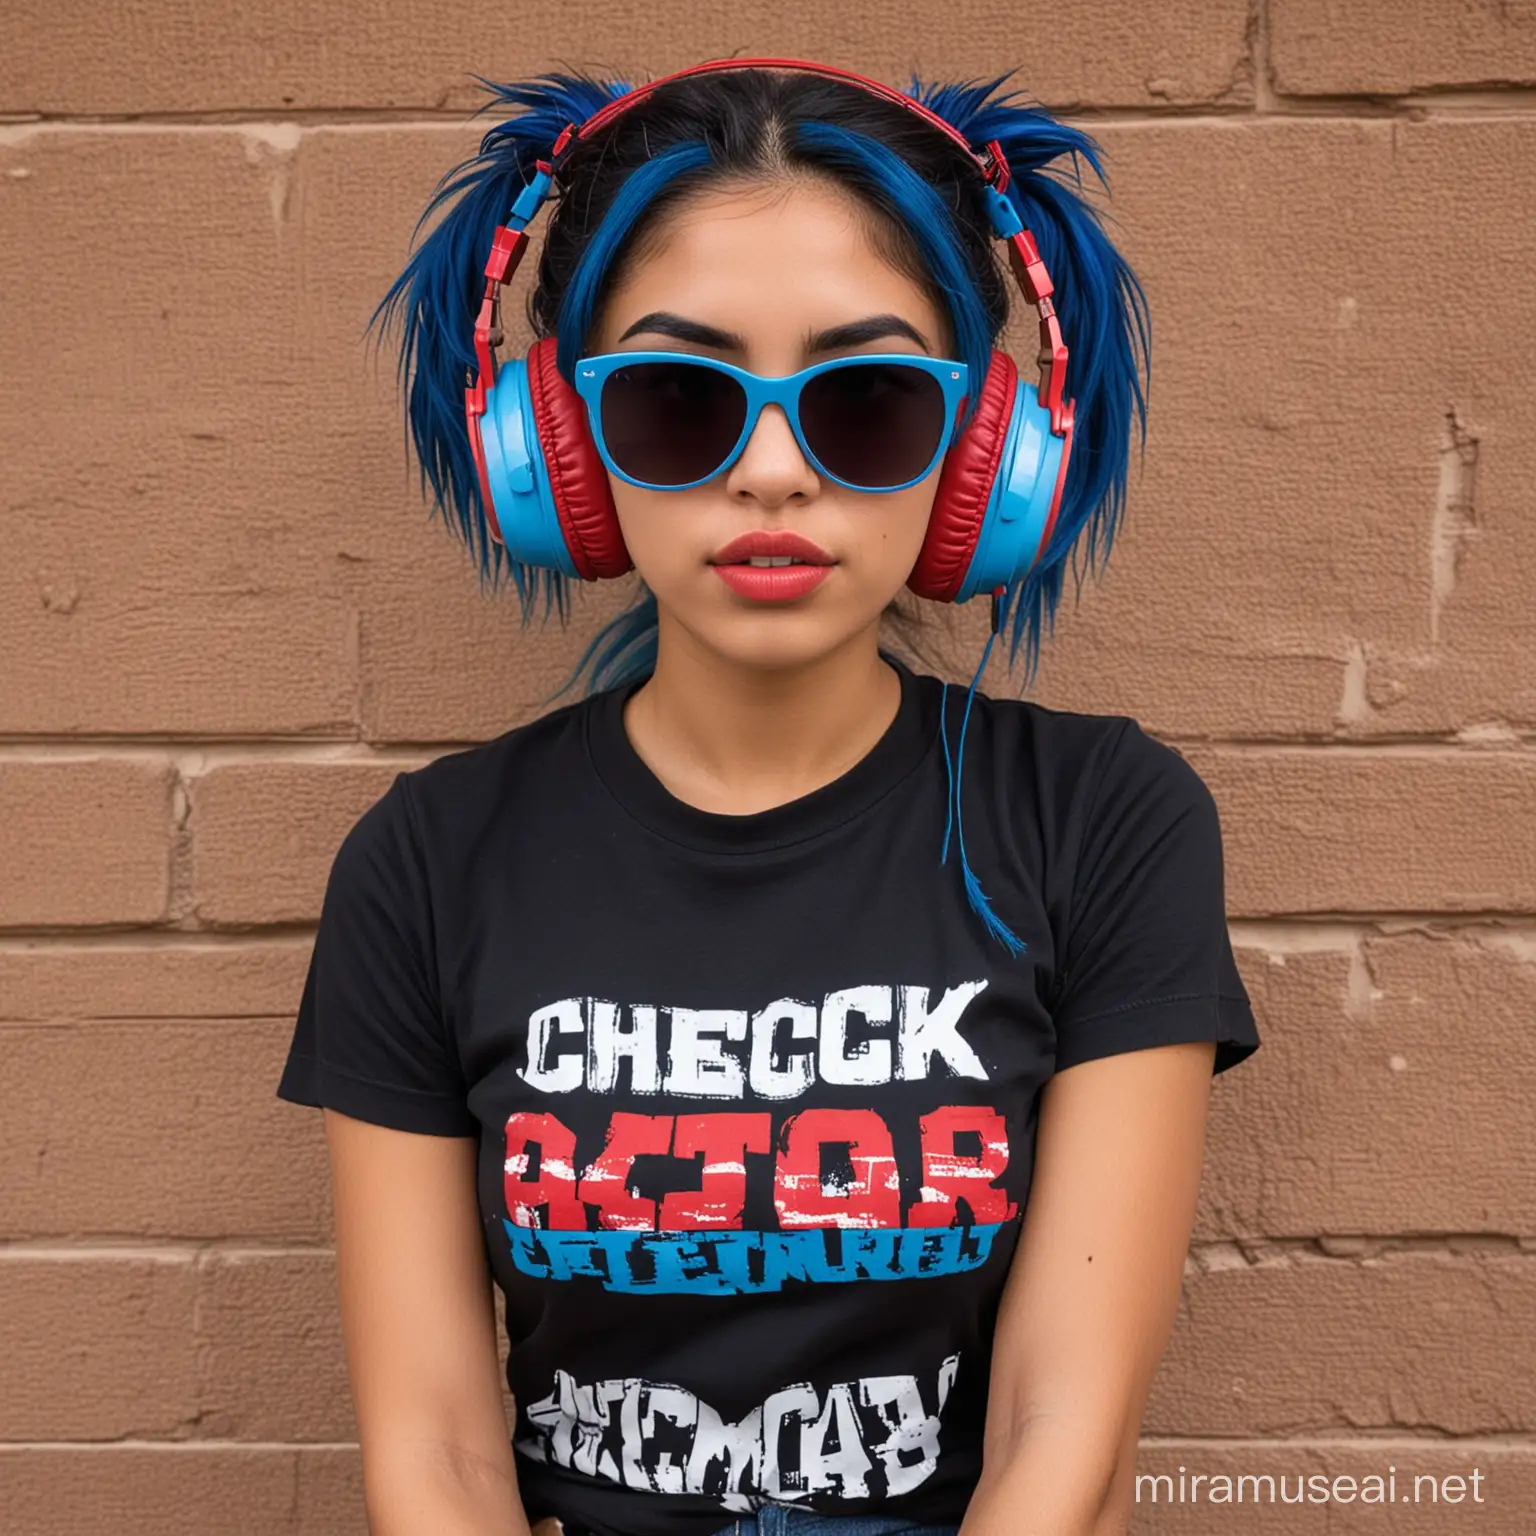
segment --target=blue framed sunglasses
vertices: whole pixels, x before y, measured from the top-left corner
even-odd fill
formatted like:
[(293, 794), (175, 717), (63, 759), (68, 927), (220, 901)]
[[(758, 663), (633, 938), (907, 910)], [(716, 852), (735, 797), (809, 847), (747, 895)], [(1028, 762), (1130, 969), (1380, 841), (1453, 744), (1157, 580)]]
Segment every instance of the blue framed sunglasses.
[(778, 404), (784, 411), (800, 449), (818, 473), (850, 489), (869, 492), (899, 491), (926, 479), (949, 446), (969, 385), (965, 363), (910, 354), (861, 354), (826, 361), (785, 376), (763, 376), (712, 358), (688, 353), (633, 351), (588, 356), (577, 362), (575, 379), (602, 462), (619, 478), (642, 488), (680, 490), (706, 483), (730, 467), (744, 450), (765, 404)]

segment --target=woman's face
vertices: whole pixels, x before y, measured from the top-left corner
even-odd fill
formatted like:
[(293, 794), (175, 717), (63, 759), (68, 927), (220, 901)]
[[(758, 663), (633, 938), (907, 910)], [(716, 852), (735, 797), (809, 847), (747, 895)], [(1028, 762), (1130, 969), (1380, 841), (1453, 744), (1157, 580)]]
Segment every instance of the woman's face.
[[(698, 644), (734, 664), (770, 668), (803, 666), (870, 632), (914, 568), (926, 528), (940, 468), (916, 485), (896, 492), (856, 492), (820, 476), (803, 456), (782, 409), (766, 406), (738, 460), (710, 482), (678, 492), (642, 489), (609, 475), (620, 525), (634, 563), (661, 606), (663, 625), (679, 624)], [(785, 183), (712, 191), (670, 213), (610, 290), (588, 344), (590, 353), (665, 350), (711, 356), (765, 375), (785, 375), (829, 358), (883, 352), (952, 357), (947, 319), (922, 288), (875, 252), (859, 204), (830, 182), (808, 178)], [(722, 558), (732, 540), (756, 530), (793, 532), (814, 543), (831, 564), (815, 588), (791, 598), (759, 596)], [(820, 334), (878, 318), (853, 344), (809, 350)]]

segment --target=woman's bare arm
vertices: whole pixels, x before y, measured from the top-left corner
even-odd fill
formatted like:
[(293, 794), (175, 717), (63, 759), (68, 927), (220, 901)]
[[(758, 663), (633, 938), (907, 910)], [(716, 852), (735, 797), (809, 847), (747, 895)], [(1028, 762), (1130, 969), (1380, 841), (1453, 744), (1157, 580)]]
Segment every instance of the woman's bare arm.
[(962, 1527), (963, 1536), (1122, 1536), (1129, 1524), (1140, 1423), (1151, 1382), (1173, 1327), (1201, 1176), (1214, 1044), (1199, 1042), (1141, 1049), (1081, 1063), (1056, 1074), (1043, 1091), (1034, 1176), (1024, 1226), (1000, 1310), (994, 1346), (983, 1475)]
[(367, 1123), (328, 1109), (323, 1112), (331, 1163), (342, 1328), (362, 1453), (366, 1505), (372, 1536), (529, 1536), (519, 1496), (500, 1382), (492, 1285), (481, 1236), (475, 1191), (475, 1141), (471, 1138), (412, 1134)]

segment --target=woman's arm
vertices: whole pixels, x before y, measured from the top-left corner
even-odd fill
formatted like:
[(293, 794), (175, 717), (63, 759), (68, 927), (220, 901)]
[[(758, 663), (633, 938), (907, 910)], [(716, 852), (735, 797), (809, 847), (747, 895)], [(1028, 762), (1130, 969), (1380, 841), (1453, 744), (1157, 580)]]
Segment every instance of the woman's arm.
[(1043, 1090), (1034, 1175), (1024, 1225), (1002, 1302), (994, 1344), (983, 1474), (962, 1527), (962, 1536), (1120, 1536), (1128, 1529), (1141, 1418), (1152, 1379), (1173, 1326), (1200, 1181), (1214, 1045), (1198, 1042), (1132, 1050), (1080, 1063), (1056, 1074)]
[(493, 1290), (484, 1252), (475, 1195), (474, 1138), (415, 1134), (374, 1125), (325, 1109), (324, 1116), (331, 1163), (342, 1327), (361, 1447), (366, 1506), (372, 1536), (528, 1536), (529, 1528), (520, 1503), (498, 1368)]

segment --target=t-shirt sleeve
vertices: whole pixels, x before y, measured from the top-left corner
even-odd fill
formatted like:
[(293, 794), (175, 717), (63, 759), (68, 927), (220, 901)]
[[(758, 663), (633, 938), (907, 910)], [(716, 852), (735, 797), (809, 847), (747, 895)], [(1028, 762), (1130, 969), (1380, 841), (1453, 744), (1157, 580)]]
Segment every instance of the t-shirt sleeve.
[(1248, 998), (1234, 961), (1226, 920), (1221, 833), (1216, 805), (1204, 782), (1181, 756), (1128, 721), (1113, 745), (1090, 801), (1076, 860), (1054, 1005), (1058, 1071), (1083, 1061), (1145, 1047), (1202, 1040), (1216, 1041), (1213, 1073), (1222, 1072), (1252, 1055), (1261, 1043)]
[(294, 1103), (328, 1107), (352, 1117), (403, 1130), (438, 1135), (476, 1135), (477, 1125), (468, 1109), (462, 1073), (446, 1027), (437, 981), (429, 891), (415, 836), (404, 774), (351, 828), (334, 858), (290, 1049), (276, 1095)]

